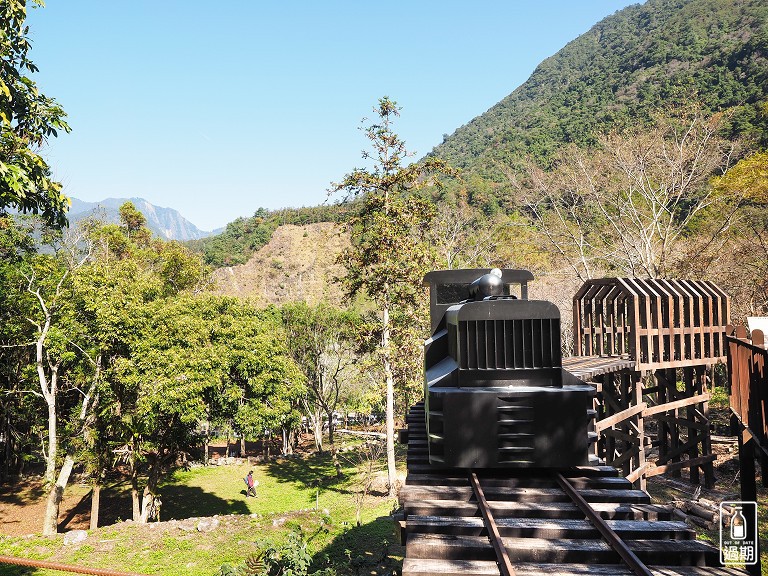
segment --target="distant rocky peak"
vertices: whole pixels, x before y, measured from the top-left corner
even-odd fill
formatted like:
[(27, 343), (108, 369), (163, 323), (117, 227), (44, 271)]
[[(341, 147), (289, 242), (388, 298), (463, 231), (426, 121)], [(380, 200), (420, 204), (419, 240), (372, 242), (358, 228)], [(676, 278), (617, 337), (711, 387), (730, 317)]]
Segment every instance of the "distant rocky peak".
[(142, 198), (109, 198), (96, 202), (87, 202), (72, 197), (72, 204), (69, 214), (70, 226), (83, 219), (94, 215), (108, 222), (119, 222), (119, 207), (126, 202), (130, 201), (146, 218), (148, 228), (157, 236), (164, 239), (184, 241), (198, 239), (210, 236), (211, 232), (203, 231), (187, 220), (176, 209), (156, 206)]

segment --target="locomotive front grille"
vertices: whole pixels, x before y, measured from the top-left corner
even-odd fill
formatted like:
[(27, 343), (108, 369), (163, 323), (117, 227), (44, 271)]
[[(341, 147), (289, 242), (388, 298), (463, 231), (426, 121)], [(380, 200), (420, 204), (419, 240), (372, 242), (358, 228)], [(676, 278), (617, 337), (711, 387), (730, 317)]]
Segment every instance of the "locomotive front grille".
[(534, 408), (528, 398), (523, 396), (515, 397), (498, 397), (497, 412), (497, 427), (498, 433), (497, 460), (498, 464), (507, 464), (524, 465), (533, 463), (535, 434)]
[(459, 321), (457, 325), (448, 323), (449, 353), (456, 360), (460, 369), (471, 370), (505, 370), (551, 368), (561, 366), (560, 333), (560, 318), (498, 320), (479, 320)]

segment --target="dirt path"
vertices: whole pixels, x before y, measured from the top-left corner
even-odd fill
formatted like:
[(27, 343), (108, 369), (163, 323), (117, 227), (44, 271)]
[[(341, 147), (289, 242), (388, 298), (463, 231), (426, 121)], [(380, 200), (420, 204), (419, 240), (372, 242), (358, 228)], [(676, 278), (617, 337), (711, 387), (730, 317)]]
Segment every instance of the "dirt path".
[[(46, 498), (42, 478), (38, 477), (28, 477), (9, 485), (0, 485), (0, 533), (8, 535), (17, 536), (36, 533), (40, 533), (46, 506)], [(90, 488), (79, 484), (75, 484), (67, 488), (60, 510), (60, 530), (88, 529), (90, 521)]]

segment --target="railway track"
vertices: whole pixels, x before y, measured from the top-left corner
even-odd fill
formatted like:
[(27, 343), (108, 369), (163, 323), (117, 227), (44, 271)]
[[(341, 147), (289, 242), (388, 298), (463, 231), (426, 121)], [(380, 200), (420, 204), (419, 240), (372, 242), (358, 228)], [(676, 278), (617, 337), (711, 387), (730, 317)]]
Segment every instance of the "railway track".
[(493, 470), (473, 471), (437, 468), (429, 465), (423, 405), (419, 404), (411, 410), (408, 420), (408, 476), (399, 496), (406, 517), (400, 529), (406, 549), (402, 576), (515, 575), (521, 576), (562, 575), (619, 575), (690, 576), (747, 574), (743, 570), (720, 567), (718, 548), (698, 540), (685, 523), (673, 520), (671, 507), (652, 504), (648, 493), (636, 489), (612, 467), (598, 466), (578, 467), (559, 473), (548, 470)]

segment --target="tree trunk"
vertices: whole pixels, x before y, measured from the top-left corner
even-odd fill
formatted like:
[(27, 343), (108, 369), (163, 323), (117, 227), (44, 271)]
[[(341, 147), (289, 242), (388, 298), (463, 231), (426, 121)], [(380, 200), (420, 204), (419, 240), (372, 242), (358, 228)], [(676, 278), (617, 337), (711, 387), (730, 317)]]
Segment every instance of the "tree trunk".
[(329, 411), (326, 413), (328, 420), (328, 428), (329, 444), (334, 446), (334, 428), (333, 415), (333, 411)]
[(101, 483), (98, 476), (93, 485), (91, 502), (90, 525), (90, 530), (95, 530), (98, 526), (99, 520), (100, 498)]
[(142, 499), (141, 504), (141, 512), (139, 522), (142, 524), (146, 524), (148, 519), (149, 509), (153, 501), (154, 497), (150, 490), (149, 485), (147, 485), (144, 490)]
[(6, 413), (4, 413), (3, 424), (3, 436), (5, 439), (2, 470), (0, 473), (0, 480), (4, 480), (9, 477), (11, 468), (11, 460), (14, 453), (13, 448), (13, 439), (11, 433), (10, 416)]
[(141, 513), (139, 522), (143, 524), (147, 523), (152, 513), (150, 513), (154, 506), (160, 474), (161, 460), (158, 456), (150, 461), (149, 472), (146, 486), (143, 492), (143, 496), (141, 504)]
[(292, 453), (292, 449), (290, 444), (288, 430), (284, 426), (282, 429), (282, 451), (283, 455), (287, 455)]
[(56, 474), (56, 457), (58, 449), (57, 432), (56, 395), (51, 393), (46, 393), (45, 398), (48, 410), (48, 449), (46, 455), (46, 466), (45, 479), (46, 483), (50, 484), (54, 482)]
[(337, 480), (343, 478), (343, 473), (339, 458), (338, 457), (338, 450), (335, 444), (331, 444), (330, 447), (332, 458), (332, 462), (335, 469), (336, 476)]
[(131, 472), (131, 486), (132, 508), (132, 517), (135, 522), (139, 522), (141, 517), (141, 505), (139, 496), (138, 479), (138, 471), (134, 462)]
[(316, 410), (311, 419), (312, 428), (316, 449), (319, 453), (323, 452), (322, 420), (319, 410)]
[(44, 516), (43, 535), (49, 535), (56, 534), (58, 528), (57, 524), (59, 512), (59, 507), (74, 464), (74, 460), (71, 455), (67, 455), (56, 482), (51, 488), (48, 499)]
[(204, 437), (204, 449), (203, 460), (204, 466), (208, 466), (209, 462), (210, 438), (210, 422), (206, 422), (206, 425)]
[(246, 453), (246, 440), (244, 435), (243, 435), (240, 440), (240, 451), (239, 456), (241, 457), (245, 457)]
[[(386, 442), (387, 464), (387, 477), (389, 496), (396, 497), (396, 470), (394, 436), (394, 385), (391, 364), (389, 307), (387, 299), (383, 308), (382, 353), (383, 366), (386, 380)], [(385, 287), (385, 291), (388, 295), (388, 287)]]

